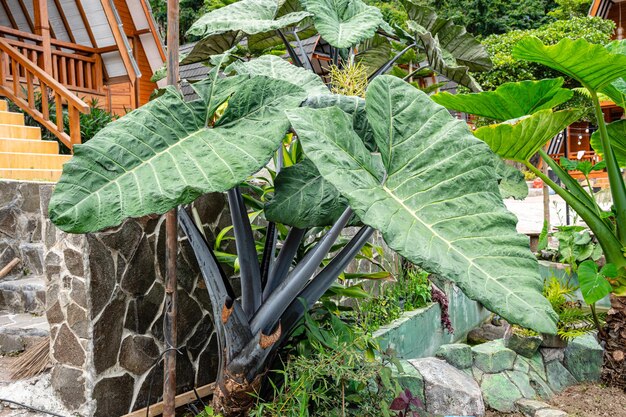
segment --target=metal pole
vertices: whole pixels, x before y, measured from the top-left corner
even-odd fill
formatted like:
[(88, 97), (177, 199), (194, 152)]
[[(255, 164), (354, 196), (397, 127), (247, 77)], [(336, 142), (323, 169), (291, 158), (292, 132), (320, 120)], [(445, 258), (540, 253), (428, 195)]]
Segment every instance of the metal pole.
[[(176, 266), (178, 233), (177, 228), (177, 209), (175, 208), (166, 213), (166, 252), (165, 305), (164, 334), (165, 346), (167, 350), (164, 357), (163, 417), (175, 417), (176, 375), (177, 320), (177, 287)], [(167, 21), (167, 84), (177, 86), (179, 75), (179, 0), (168, 0)]]

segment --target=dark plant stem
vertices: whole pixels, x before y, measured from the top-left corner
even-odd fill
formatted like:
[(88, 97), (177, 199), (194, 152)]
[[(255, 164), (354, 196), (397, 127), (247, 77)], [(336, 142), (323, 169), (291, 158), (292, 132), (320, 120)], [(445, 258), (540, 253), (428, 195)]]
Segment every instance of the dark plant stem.
[(590, 307), (594, 323), (599, 333), (600, 339), (601, 340), (606, 340), (606, 334), (604, 328), (602, 327), (596, 312), (596, 307), (595, 303), (591, 304), (590, 303)]
[(291, 59), (292, 59), (294, 65), (298, 67), (303, 67), (303, 64), (300, 58), (294, 49), (289, 41), (282, 32), (281, 30), (276, 30), (277, 34), (279, 35), (283, 42)]
[(368, 81), (372, 82), (371, 81), (378, 76), (388, 71), (401, 56), (411, 49), (417, 45), (414, 43), (405, 48), (390, 60), (382, 66), (373, 74), (369, 77), (368, 76)]

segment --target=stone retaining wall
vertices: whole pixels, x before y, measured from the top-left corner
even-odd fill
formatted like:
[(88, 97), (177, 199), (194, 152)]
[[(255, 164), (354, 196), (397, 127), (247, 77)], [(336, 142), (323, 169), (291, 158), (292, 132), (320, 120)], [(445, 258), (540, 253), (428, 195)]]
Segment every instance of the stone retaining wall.
[[(45, 276), (45, 311), (50, 326), (52, 373), (52, 385), (66, 408), (85, 416), (119, 416), (147, 405), (149, 394), (151, 403), (155, 403), (162, 393), (163, 367), (159, 357), (164, 350), (163, 333), (165, 238), (165, 217), (156, 216), (126, 221), (122, 226), (99, 233), (76, 235), (63, 233), (47, 220), (47, 205), (53, 189), (50, 184), (0, 182), (0, 265), (14, 256), (24, 259), (24, 267)], [(179, 393), (209, 383), (214, 379), (217, 362), (217, 348), (212, 326), (208, 296), (191, 249), (182, 238), (178, 256), (178, 330), (177, 383)], [(203, 196), (194, 203), (210, 234), (229, 224), (230, 218), (223, 194)], [(13, 240), (6, 244), (7, 236)]]

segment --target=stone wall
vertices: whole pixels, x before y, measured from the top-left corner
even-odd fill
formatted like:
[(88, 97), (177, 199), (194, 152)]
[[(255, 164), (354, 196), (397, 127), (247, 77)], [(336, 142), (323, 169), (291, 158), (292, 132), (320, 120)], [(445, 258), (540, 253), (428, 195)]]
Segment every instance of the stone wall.
[[(47, 220), (47, 205), (53, 189), (50, 184), (0, 182), (0, 266), (16, 256), (24, 260), (23, 269), (30, 273), (40, 273), (46, 288), (45, 311), (50, 327), (52, 374), (52, 384), (64, 405), (70, 410), (86, 416), (119, 416), (157, 401), (162, 392), (163, 372), (161, 354), (166, 348), (163, 342), (165, 231), (164, 217), (156, 216), (129, 220), (119, 227), (99, 233), (76, 235), (63, 233)], [(190, 247), (181, 236), (178, 257), (178, 330), (177, 383), (179, 393), (207, 384), (214, 379), (217, 366), (217, 347), (212, 325), (208, 295)], [(194, 204), (205, 224), (206, 232), (218, 231), (230, 221), (225, 198), (220, 194), (201, 197)]]

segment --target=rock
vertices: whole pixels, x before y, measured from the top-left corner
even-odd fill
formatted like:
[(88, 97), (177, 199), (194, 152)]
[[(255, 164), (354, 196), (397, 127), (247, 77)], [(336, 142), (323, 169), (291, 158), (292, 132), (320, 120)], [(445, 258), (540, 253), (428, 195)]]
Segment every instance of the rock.
[(79, 409), (86, 401), (85, 397), (84, 376), (81, 370), (65, 367), (61, 365), (55, 365), (52, 372), (51, 379), (52, 386), (64, 405), (71, 410)]
[(10, 334), (0, 333), (0, 354), (9, 354), (16, 353), (24, 351), (26, 345), (25, 342), (21, 336)]
[(535, 371), (531, 370), (528, 375), (529, 375), (530, 384), (536, 391), (538, 396), (544, 399), (549, 399), (553, 397), (554, 393), (548, 384), (546, 380), (545, 380), (538, 374)]
[(65, 262), (67, 268), (70, 273), (75, 276), (83, 277), (84, 273), (83, 258), (82, 254), (74, 250), (68, 248), (63, 251), (63, 258)]
[(589, 334), (576, 338), (570, 342), (564, 353), (564, 365), (579, 382), (596, 381), (600, 380), (601, 371), (603, 363), (603, 349), (598, 343), (593, 335)]
[(156, 279), (156, 273), (154, 263), (154, 255), (145, 235), (141, 240), (137, 248), (132, 257), (128, 262), (128, 266), (121, 280), (121, 286), (123, 290), (134, 296), (140, 296), (146, 294), (153, 284)]
[(402, 372), (398, 371), (394, 366), (392, 369), (392, 376), (398, 383), (403, 390), (409, 389), (412, 394), (419, 397), (423, 401), (425, 401), (424, 394), (424, 380), (422, 376), (415, 367), (408, 360), (399, 360), (402, 367)]
[(473, 379), (444, 361), (434, 358), (422, 358), (409, 361), (421, 374), (424, 380), (424, 389), (427, 411), (434, 414), (453, 415), (464, 415), (483, 416), (485, 412), (484, 404), (479, 386)]
[(543, 339), (539, 336), (521, 336), (513, 332), (509, 337), (505, 339), (505, 346), (510, 349), (523, 356), (528, 358), (532, 357), (537, 350), (540, 346)]
[(85, 363), (85, 353), (75, 334), (70, 329), (65, 323), (60, 328), (53, 345), (52, 354), (57, 361), (64, 364), (80, 367)]
[(159, 355), (159, 348), (151, 337), (143, 336), (127, 336), (122, 342), (119, 360), (121, 366), (134, 374), (141, 375), (153, 366)]
[(518, 371), (527, 374), (530, 370), (530, 366), (529, 362), (526, 358), (522, 356), (518, 356), (515, 361), (513, 370)]
[(89, 263), (91, 275), (91, 281), (89, 297), (92, 303), (91, 316), (93, 318), (97, 317), (109, 301), (115, 287), (115, 265), (112, 257), (105, 245), (104, 245), (92, 235), (88, 233), (87, 238), (89, 245)]
[(89, 322), (87, 316), (87, 312), (80, 307), (76, 303), (71, 303), (67, 309), (67, 323), (69, 326), (78, 337), (85, 339), (89, 337)]
[(121, 376), (106, 378), (96, 383), (93, 392), (93, 398), (96, 402), (96, 408), (94, 413), (94, 417), (102, 417), (121, 416), (127, 414), (130, 410), (131, 403), (133, 396), (133, 390), (129, 388), (134, 387), (134, 380), (128, 373)]
[(497, 340), (472, 347), (474, 365), (486, 373), (497, 373), (506, 370), (512, 370), (516, 356), (515, 352), (505, 347), (502, 340)]
[(540, 352), (543, 358), (544, 363), (555, 361), (563, 361), (564, 357), (564, 348), (545, 348), (545, 347), (540, 349)]
[(446, 361), (453, 366), (459, 369), (464, 369), (472, 367), (473, 360), (471, 347), (465, 344), (448, 344), (440, 347), (436, 353), (435, 356)]
[(524, 397), (523, 395), (513, 382), (503, 373), (499, 373), (497, 374), (486, 374), (484, 375), (480, 386), (482, 391), (485, 403), (488, 407), (501, 412), (513, 412), (515, 409), (515, 402)]
[(540, 410), (550, 408), (550, 405), (543, 402), (531, 399), (524, 398), (517, 401), (516, 404), (518, 409), (524, 416), (529, 417), (534, 417), (536, 412)]
[(568, 414), (565, 412), (560, 410), (550, 409), (543, 409), (535, 413), (534, 417), (568, 417)]
[(98, 320), (93, 326), (93, 360), (96, 373), (101, 373), (110, 367), (116, 364), (124, 326), (125, 304), (124, 298), (121, 291), (105, 308), (102, 314)]
[(472, 375), (475, 380), (480, 384), (485, 373), (476, 367), (472, 367)]
[(546, 370), (548, 382), (552, 390), (556, 392), (560, 392), (567, 387), (576, 384), (577, 380), (572, 375), (560, 362), (556, 361), (546, 363)]
[(530, 380), (527, 374), (517, 371), (505, 371), (505, 373), (510, 380), (514, 383), (521, 393), (523, 397), (528, 398), (536, 398), (537, 395), (530, 383)]
[(467, 340), (468, 344), (473, 345), (482, 344), (491, 341), (503, 338), (506, 330), (506, 326), (497, 326), (490, 323), (486, 323), (481, 326), (472, 330), (468, 333)]
[(547, 380), (547, 377), (542, 355), (540, 353), (536, 353), (532, 358), (528, 359), (528, 361), (531, 371), (533, 371), (537, 373), (543, 380)]

